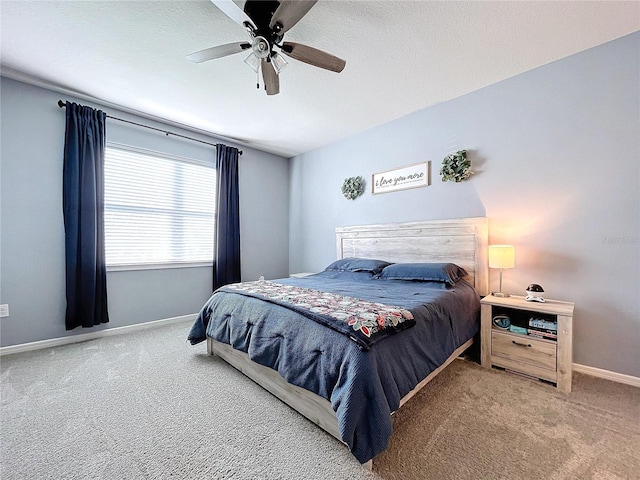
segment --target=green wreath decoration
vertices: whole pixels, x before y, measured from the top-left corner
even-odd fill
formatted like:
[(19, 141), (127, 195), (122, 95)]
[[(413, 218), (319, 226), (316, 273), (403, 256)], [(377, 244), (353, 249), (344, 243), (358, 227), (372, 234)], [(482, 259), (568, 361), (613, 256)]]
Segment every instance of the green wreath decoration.
[(350, 177), (345, 179), (342, 186), (342, 192), (345, 197), (350, 200), (354, 200), (358, 197), (363, 194), (365, 188), (365, 184), (364, 179), (360, 176), (355, 177)]
[(454, 153), (450, 154), (445, 157), (442, 163), (442, 167), (440, 173), (443, 182), (449, 181), (460, 182), (469, 178), (474, 172), (470, 171), (471, 164), (470, 160), (466, 157), (466, 150), (461, 150)]

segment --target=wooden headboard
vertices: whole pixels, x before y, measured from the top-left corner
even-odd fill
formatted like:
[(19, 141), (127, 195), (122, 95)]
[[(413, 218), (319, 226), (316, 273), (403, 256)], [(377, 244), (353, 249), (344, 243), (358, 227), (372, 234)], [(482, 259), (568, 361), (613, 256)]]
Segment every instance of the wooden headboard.
[(470, 274), (465, 279), (474, 285), (479, 294), (484, 295), (489, 294), (487, 249), (488, 245), (488, 219), (484, 217), (373, 225), (336, 227), (337, 253), (338, 259), (349, 257), (374, 258), (396, 263), (415, 262), (452, 262), (462, 267)]

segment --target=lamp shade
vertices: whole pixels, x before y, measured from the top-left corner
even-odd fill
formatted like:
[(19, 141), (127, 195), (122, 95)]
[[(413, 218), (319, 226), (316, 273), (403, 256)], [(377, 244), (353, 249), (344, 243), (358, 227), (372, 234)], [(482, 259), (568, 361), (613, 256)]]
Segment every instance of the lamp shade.
[(505, 269), (514, 268), (515, 264), (515, 248), (511, 245), (490, 245), (488, 253), (489, 255), (489, 268), (498, 268)]

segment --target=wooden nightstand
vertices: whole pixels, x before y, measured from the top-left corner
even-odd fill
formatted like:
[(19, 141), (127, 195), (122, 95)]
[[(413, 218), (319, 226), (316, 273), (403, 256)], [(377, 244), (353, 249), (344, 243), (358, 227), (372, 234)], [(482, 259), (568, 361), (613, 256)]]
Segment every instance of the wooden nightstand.
[[(567, 393), (571, 392), (572, 372), (572, 328), (574, 303), (546, 299), (546, 303), (528, 302), (522, 296), (498, 297), (490, 295), (481, 299), (481, 365), (487, 368), (497, 366), (555, 383), (560, 391)], [(497, 315), (507, 315), (513, 325), (528, 329), (530, 319), (557, 323), (557, 338), (539, 338), (535, 336), (500, 329), (492, 325), (492, 319)]]

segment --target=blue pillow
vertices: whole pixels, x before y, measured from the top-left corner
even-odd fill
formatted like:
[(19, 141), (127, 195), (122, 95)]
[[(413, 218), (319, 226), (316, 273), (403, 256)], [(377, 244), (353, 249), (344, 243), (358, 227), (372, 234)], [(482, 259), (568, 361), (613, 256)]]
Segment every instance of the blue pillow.
[(463, 268), (451, 263), (398, 263), (386, 267), (375, 278), (384, 279), (422, 281), (433, 281), (446, 283), (452, 286), (464, 276), (468, 274)]
[(380, 273), (383, 269), (392, 263), (380, 260), (350, 257), (338, 260), (326, 267), (325, 271), (340, 271), (363, 272), (370, 272), (374, 275)]

